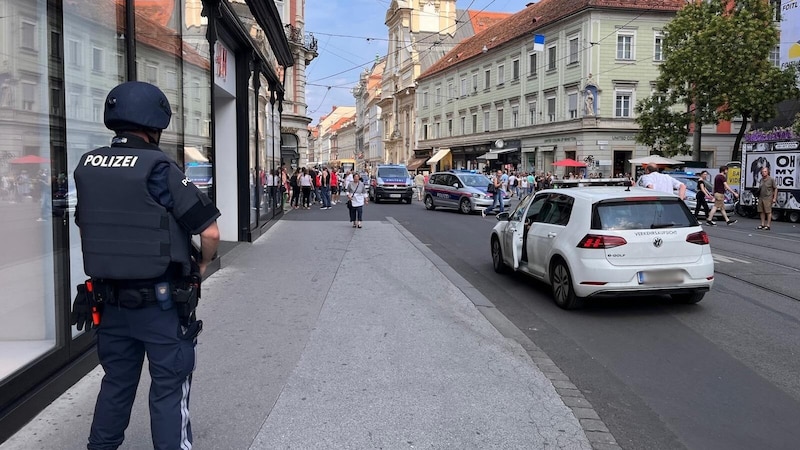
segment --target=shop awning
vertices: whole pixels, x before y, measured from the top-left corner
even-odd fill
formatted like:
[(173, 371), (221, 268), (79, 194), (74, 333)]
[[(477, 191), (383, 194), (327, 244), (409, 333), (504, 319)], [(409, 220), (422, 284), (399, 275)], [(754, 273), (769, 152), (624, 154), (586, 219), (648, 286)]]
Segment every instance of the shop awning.
[(440, 148), (431, 158), (427, 160), (427, 164), (434, 164), (438, 162), (443, 158), (449, 153), (450, 153), (450, 148)]
[(477, 159), (494, 160), (498, 159), (499, 154), (507, 153), (517, 151), (520, 149), (518, 148), (508, 148), (506, 149), (499, 149), (493, 150), (482, 155), (477, 157)]
[(407, 169), (410, 170), (416, 170), (418, 169), (425, 164), (428, 159), (429, 158), (418, 158), (410, 161), (407, 165)]
[(201, 162), (205, 163), (209, 161), (207, 157), (204, 156), (198, 148), (191, 146), (184, 146), (184, 155), (186, 162)]

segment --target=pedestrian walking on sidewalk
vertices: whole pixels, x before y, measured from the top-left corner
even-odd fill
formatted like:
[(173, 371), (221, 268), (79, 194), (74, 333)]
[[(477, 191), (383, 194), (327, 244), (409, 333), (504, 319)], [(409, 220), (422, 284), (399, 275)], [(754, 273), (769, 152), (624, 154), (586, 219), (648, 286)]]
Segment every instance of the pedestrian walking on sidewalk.
[(312, 189), (313, 180), (308, 170), (304, 167), (300, 176), (298, 182), (302, 191), (302, 207), (306, 209), (310, 209), (310, 197)]
[(338, 172), (335, 169), (330, 172), (331, 177), (330, 180), (331, 197), (332, 195), (331, 205), (336, 205), (339, 200), (339, 192), (340, 188), (339, 187), (340, 181)]
[[(82, 156), (74, 172), (77, 196), (75, 221), (81, 232), (84, 271), (92, 279), (78, 286), (78, 294), (72, 307), (71, 322), (79, 330), (97, 327), (97, 355), (105, 373), (96, 402), (87, 449), (117, 449), (123, 443), (146, 354), (151, 380), (149, 403), (153, 449), (187, 449), (192, 447), (192, 433), (188, 407), (192, 375), (195, 365), (195, 349), (202, 322), (195, 319), (194, 309), (197, 305), (200, 278), (216, 252), (220, 236), (216, 221), (220, 213), (208, 197), (187, 179), (180, 166), (158, 146), (164, 129), (168, 127), (172, 113), (167, 97), (153, 84), (129, 81), (112, 89), (105, 100), (104, 125), (116, 133), (109, 146), (95, 149)], [(200, 234), (201, 254), (193, 259), (191, 237)], [(144, 436), (133, 436), (131, 440), (141, 443)]]
[(362, 182), (359, 174), (355, 173), (353, 176), (353, 181), (347, 185), (346, 190), (348, 198), (351, 204), (349, 212), (353, 228), (362, 228), (363, 207), (368, 201), (367, 191), (364, 183)]
[(327, 210), (331, 208), (331, 177), (330, 173), (327, 168), (328, 167), (324, 167), (320, 173), (319, 178), (319, 187), (322, 205), (319, 209)]
[(714, 204), (706, 220), (706, 225), (715, 226), (716, 224), (713, 220), (718, 209), (720, 211), (727, 225), (732, 225), (736, 223), (737, 219), (729, 219), (724, 206), (724, 196), (726, 191), (730, 192), (737, 198), (739, 197), (738, 193), (729, 186), (727, 182), (727, 176), (728, 166), (721, 166), (718, 173), (714, 179), (713, 191), (714, 199)]
[(299, 180), (301, 173), (300, 169), (296, 169), (289, 179), (290, 191), (290, 205), (295, 209), (299, 209), (301, 193), (299, 185)]
[(773, 177), (770, 176), (769, 168), (763, 167), (761, 170), (761, 180), (759, 186), (759, 193), (758, 197), (757, 210), (759, 214), (761, 223), (756, 229), (769, 231), (771, 229), (772, 211), (772, 206), (777, 200), (778, 188)]

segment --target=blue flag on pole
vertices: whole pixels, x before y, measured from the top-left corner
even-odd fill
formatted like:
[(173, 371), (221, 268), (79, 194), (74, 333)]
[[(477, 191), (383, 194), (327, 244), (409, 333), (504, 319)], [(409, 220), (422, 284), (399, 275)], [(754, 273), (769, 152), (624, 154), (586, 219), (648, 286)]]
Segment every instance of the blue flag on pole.
[(536, 51), (544, 51), (545, 36), (540, 34), (535, 34), (534, 37), (534, 43), (533, 50)]

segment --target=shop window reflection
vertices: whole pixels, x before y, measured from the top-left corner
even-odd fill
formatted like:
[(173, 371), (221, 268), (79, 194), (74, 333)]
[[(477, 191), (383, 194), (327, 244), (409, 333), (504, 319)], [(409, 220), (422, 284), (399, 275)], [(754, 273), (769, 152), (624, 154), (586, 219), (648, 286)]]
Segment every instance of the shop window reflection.
[(55, 141), (50, 130), (51, 93), (59, 88), (48, 76), (49, 54), (46, 50), (50, 36), (46, 18), (47, 0), (15, 0), (6, 2), (0, 25), (0, 42), (14, 42), (13, 31), (22, 33), (13, 61), (0, 76), (0, 134), (3, 138), (0, 147), (0, 242), (4, 250), (0, 254), (0, 303), (4, 312), (0, 317), (0, 380), (5, 379), (54, 349), (56, 345), (54, 238), (53, 195), (67, 176), (53, 164), (53, 156), (57, 150), (51, 143)]

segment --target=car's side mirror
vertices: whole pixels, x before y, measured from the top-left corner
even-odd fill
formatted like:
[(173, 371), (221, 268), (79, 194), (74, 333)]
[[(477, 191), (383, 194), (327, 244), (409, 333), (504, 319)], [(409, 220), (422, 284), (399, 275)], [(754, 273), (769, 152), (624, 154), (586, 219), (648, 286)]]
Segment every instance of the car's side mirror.
[(499, 221), (509, 220), (510, 214), (511, 213), (503, 211), (505, 212), (498, 213), (495, 218)]

